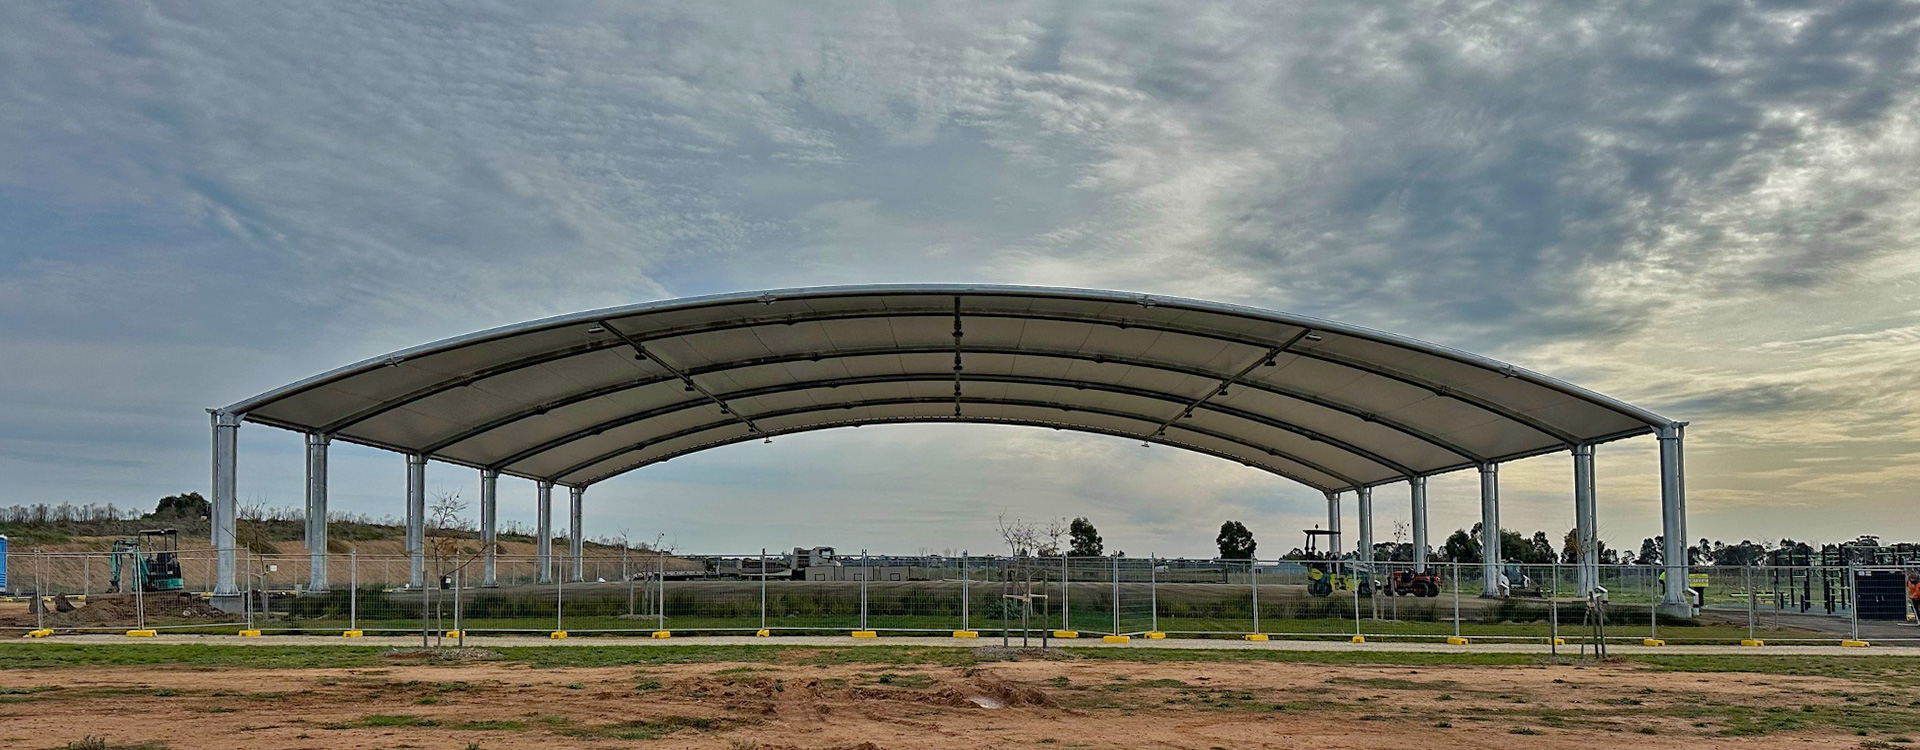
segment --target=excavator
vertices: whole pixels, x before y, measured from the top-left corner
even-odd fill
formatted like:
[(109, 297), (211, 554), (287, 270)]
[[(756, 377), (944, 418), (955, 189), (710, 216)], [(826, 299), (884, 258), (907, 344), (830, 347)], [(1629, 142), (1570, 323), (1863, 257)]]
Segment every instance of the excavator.
[(184, 590), (184, 583), (178, 553), (177, 529), (138, 530), (136, 537), (119, 539), (113, 542), (110, 569), (110, 592), (123, 592), (123, 563), (133, 561), (131, 576), (137, 576), (138, 591), (147, 592)]

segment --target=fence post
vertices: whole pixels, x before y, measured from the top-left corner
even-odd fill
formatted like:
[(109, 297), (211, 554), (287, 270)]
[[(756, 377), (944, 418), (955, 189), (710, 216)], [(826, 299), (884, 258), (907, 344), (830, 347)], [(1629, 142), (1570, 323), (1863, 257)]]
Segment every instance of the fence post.
[(1848, 588), (1851, 607), (1851, 640), (1859, 641), (1858, 620), (1857, 575), (1853, 564), (1849, 563), (1847, 570), (1848, 578)]
[(656, 601), (657, 631), (665, 631), (664, 616), (664, 590), (666, 553), (662, 549), (659, 553), (659, 575), (656, 585), (655, 597)]
[(357, 549), (350, 551), (350, 559), (349, 563), (350, 573), (350, 591), (349, 595), (350, 615), (349, 631), (357, 631), (357, 595), (358, 591), (357, 580)]
[(1658, 576), (1649, 576), (1650, 588), (1650, 630), (1649, 639), (1658, 639), (1657, 620), (1658, 609), (1661, 599), (1661, 583)]
[(1070, 556), (1062, 553), (1062, 579), (1061, 583), (1062, 601), (1062, 618), (1060, 630), (1067, 631), (1073, 631), (1070, 619), (1070, 584), (1071, 580), (1070, 563)]
[(1453, 583), (1453, 613), (1454, 637), (1458, 639), (1461, 635), (1459, 573), (1460, 565), (1456, 562), (1450, 562), (1448, 566), (1451, 566), (1450, 577)]
[(46, 629), (45, 620), (45, 610), (47, 603), (45, 596), (46, 584), (45, 568), (46, 564), (46, 556), (44, 551), (36, 551), (35, 560), (35, 581), (33, 607), (36, 614), (36, 628), (42, 630)]
[(563, 616), (564, 604), (564, 584), (566, 576), (560, 574), (560, 562), (556, 556), (553, 561), (554, 569), (553, 577), (556, 588), (556, 621), (555, 632), (565, 632)]
[(1744, 567), (1744, 585), (1748, 607), (1747, 619), (1749, 641), (1756, 640), (1755, 631), (1756, 599), (1752, 581), (1752, 566), (1750, 564)]
[(457, 566), (454, 571), (453, 581), (454, 591), (453, 602), (454, 606), (453, 617), (453, 628), (456, 633), (456, 647), (464, 647), (465, 630), (462, 623), (462, 610), (463, 566)]
[(766, 548), (763, 547), (760, 554), (760, 630), (767, 630), (767, 582), (768, 578)]
[(1249, 557), (1249, 573), (1252, 609), (1252, 632), (1256, 634), (1261, 632), (1259, 617), (1259, 609), (1257, 575), (1257, 560)]
[(144, 579), (143, 562), (141, 554), (134, 554), (133, 578), (135, 597), (136, 627), (142, 630), (146, 628), (144, 616)]
[(1112, 633), (1116, 636), (1120, 634), (1120, 558), (1117, 554), (1112, 559), (1112, 603), (1111, 607), (1113, 619)]
[(869, 556), (867, 550), (862, 549), (860, 592), (860, 630), (864, 631), (868, 630), (868, 581), (870, 574)]
[(968, 569), (968, 552), (964, 550), (960, 562), (960, 575), (962, 587), (962, 616), (961, 631), (970, 631), (969, 623), (970, 611), (970, 585), (971, 581)]
[(1548, 605), (1550, 609), (1550, 651), (1553, 655), (1557, 655), (1557, 648), (1559, 644), (1558, 627), (1558, 604), (1557, 600), (1558, 590), (1558, 571), (1559, 565), (1558, 560), (1551, 562), (1551, 586), (1548, 597)]
[(1157, 620), (1157, 557), (1150, 555), (1149, 561), (1150, 581), (1150, 632), (1159, 632)]
[[(252, 552), (248, 549), (243, 562), (243, 569), (246, 580), (245, 586), (246, 592), (246, 602), (245, 609), (246, 629), (251, 630), (255, 629), (254, 610), (255, 606), (253, 585)], [(134, 561), (135, 566), (132, 570), (135, 591), (139, 589), (139, 571), (137, 567), (138, 561), (136, 554)], [(423, 628), (424, 626), (424, 607), (423, 609)]]
[(1358, 575), (1358, 562), (1350, 564), (1349, 588), (1353, 597), (1354, 604), (1355, 638), (1362, 637), (1360, 605), (1360, 581)]

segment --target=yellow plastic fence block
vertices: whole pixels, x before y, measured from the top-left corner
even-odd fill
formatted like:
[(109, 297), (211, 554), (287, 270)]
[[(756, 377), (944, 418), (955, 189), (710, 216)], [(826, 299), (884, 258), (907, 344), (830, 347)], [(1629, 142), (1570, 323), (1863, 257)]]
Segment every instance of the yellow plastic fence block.
[(1243, 636), (1244, 640), (1251, 641), (1260, 641), (1262, 642), (1270, 640), (1269, 635), (1262, 633), (1252, 633)]
[(1566, 645), (1566, 640), (1563, 638), (1551, 638), (1551, 645), (1556, 646), (1562, 646)]
[(877, 632), (870, 630), (860, 630), (851, 632), (851, 637), (856, 638), (877, 638)]
[(257, 629), (242, 629), (236, 634), (240, 637), (262, 637), (262, 632)]
[(157, 631), (152, 629), (126, 630), (125, 637), (157, 637)]
[(1351, 637), (1350, 642), (1355, 643), (1365, 643), (1366, 641), (1364, 636), (1360, 635), (1356, 635)]
[(445, 633), (444, 637), (449, 638), (459, 638), (463, 636), (463, 632), (458, 630), (450, 630)]
[(978, 638), (979, 635), (977, 631), (967, 630), (958, 630), (952, 632), (952, 637), (957, 638)]
[(1744, 647), (1762, 647), (1765, 645), (1763, 640), (1753, 639), (1742, 639), (1739, 644)]
[(1124, 635), (1104, 635), (1101, 641), (1108, 643), (1127, 643), (1131, 640), (1130, 636)]
[(359, 630), (348, 630), (342, 632), (341, 636), (345, 638), (356, 638), (363, 637), (364, 635), (363, 631)]
[(1153, 631), (1144, 634), (1147, 639), (1164, 639), (1166, 636), (1165, 632)]
[(1666, 646), (1666, 642), (1663, 639), (1647, 638), (1642, 640), (1643, 646), (1652, 647)]
[(567, 639), (569, 636), (568, 632), (564, 631), (554, 631), (549, 633), (549, 638), (557, 640), (562, 639)]
[(770, 630), (766, 629), (761, 629), (756, 631), (755, 636), (758, 637), (770, 637)]
[(43, 638), (52, 635), (53, 631), (50, 629), (37, 629), (29, 631), (26, 635), (30, 638)]
[(1074, 639), (1079, 637), (1079, 631), (1058, 630), (1052, 631), (1052, 637), (1066, 639)]
[(652, 633), (650, 637), (654, 639), (667, 639), (671, 637), (671, 632), (666, 630), (659, 630)]
[(1841, 647), (1860, 648), (1870, 647), (1870, 642), (1862, 640), (1845, 639), (1841, 641)]
[(1468, 645), (1470, 642), (1469, 638), (1457, 636), (1451, 636), (1446, 639), (1446, 642), (1450, 645)]

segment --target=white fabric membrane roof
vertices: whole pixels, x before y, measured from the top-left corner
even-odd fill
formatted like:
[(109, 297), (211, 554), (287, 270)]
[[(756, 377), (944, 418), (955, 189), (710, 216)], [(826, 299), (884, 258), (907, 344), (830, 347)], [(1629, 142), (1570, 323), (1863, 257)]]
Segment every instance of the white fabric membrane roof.
[(570, 486), (583, 486), (697, 450), (825, 428), (890, 423), (966, 422), (1036, 426), (1120, 436), (1202, 452), (1266, 470), (1328, 492), (1368, 486), (1647, 433), (1670, 420), (1637, 407), (1505, 363), (1377, 331), (1266, 310), (1134, 293), (1024, 287), (911, 285), (808, 288), (672, 300), (572, 314), (471, 334), (364, 361), (227, 407), (247, 420)]

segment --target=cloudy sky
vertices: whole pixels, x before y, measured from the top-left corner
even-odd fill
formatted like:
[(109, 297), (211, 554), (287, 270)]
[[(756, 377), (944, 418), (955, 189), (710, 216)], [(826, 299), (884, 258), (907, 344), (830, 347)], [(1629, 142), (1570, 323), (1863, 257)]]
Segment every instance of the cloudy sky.
[[(402, 346), (535, 317), (637, 301), (760, 288), (867, 282), (978, 282), (1110, 288), (1221, 300), (1344, 320), (1507, 359), (1688, 421), (1691, 527), (1694, 537), (1839, 539), (1865, 532), (1920, 539), (1920, 234), (1920, 5), (1831, 0), (1814, 3), (900, 3), (460, 4), (24, 2), (0, 3), (0, 501), (141, 504), (208, 484), (206, 409)], [(1091, 516), (1113, 547), (1137, 554), (1206, 554), (1221, 519), (1247, 520), (1269, 554), (1286, 551), (1324, 510), (1317, 493), (1235, 464), (1097, 437), (989, 426), (897, 427), (829, 432), (716, 450), (624, 476), (589, 493), (588, 535), (666, 536), (702, 552), (820, 544), (902, 551), (994, 548), (994, 517)], [(1601, 448), (1602, 535), (1621, 547), (1658, 532), (1654, 446), (1643, 438)], [(1563, 453), (1505, 468), (1506, 525), (1562, 532), (1571, 525), (1570, 461)], [(342, 445), (334, 457), (334, 509), (379, 516), (398, 513), (405, 467), (398, 456)], [(300, 505), (300, 437), (253, 425), (242, 431), (242, 500)], [(1436, 478), (1433, 525), (1444, 532), (1478, 518), (1473, 476)], [(435, 465), (429, 490), (476, 494), (474, 472)], [(530, 521), (531, 485), (502, 482), (502, 517)], [(1382, 489), (1377, 536), (1391, 539), (1406, 502)]]

